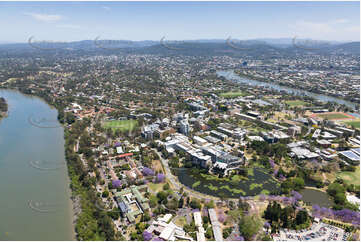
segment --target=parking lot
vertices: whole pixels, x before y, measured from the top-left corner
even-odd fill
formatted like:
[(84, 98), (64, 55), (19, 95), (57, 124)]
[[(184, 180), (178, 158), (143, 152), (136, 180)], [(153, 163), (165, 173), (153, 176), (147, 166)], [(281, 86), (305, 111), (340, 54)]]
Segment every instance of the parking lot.
[(310, 228), (299, 231), (285, 229), (281, 229), (279, 234), (275, 234), (273, 237), (275, 241), (302, 241), (307, 240), (328, 241), (342, 241), (340, 240), (346, 241), (350, 234), (345, 232), (344, 230), (334, 226), (323, 223), (314, 223)]

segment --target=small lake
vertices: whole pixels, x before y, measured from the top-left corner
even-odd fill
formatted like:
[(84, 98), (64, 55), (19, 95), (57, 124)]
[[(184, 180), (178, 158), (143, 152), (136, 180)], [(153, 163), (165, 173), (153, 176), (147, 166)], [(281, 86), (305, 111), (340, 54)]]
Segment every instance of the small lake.
[(262, 193), (267, 194), (273, 191), (279, 190), (279, 184), (266, 170), (259, 168), (254, 168), (249, 170), (247, 180), (239, 179), (218, 178), (214, 175), (200, 173), (198, 169), (184, 169), (176, 170), (176, 173), (180, 182), (186, 186), (194, 190), (205, 194), (219, 197), (222, 196), (228, 198), (238, 198), (241, 196), (253, 196), (258, 195)]
[(312, 205), (318, 204), (321, 207), (328, 207), (328, 208), (333, 206), (333, 202), (327, 193), (317, 190), (313, 189), (309, 189), (308, 188), (301, 190), (300, 193), (302, 196), (302, 200), (307, 203), (309, 203)]
[(247, 78), (241, 77), (238, 75), (232, 70), (228, 70), (224, 71), (217, 71), (217, 75), (225, 78), (228, 80), (246, 84), (253, 86), (262, 86), (277, 90), (278, 91), (284, 91), (291, 94), (298, 96), (309, 96), (318, 100), (326, 102), (334, 102), (339, 104), (343, 104), (354, 109), (355, 109), (357, 104), (338, 98), (325, 95), (319, 94), (314, 93), (299, 89), (283, 86), (280, 85), (275, 83), (266, 82), (254, 80)]
[(0, 95), (6, 99), (9, 109), (8, 117), (4, 118), (0, 121), (0, 208), (0, 241), (18, 240), (41, 240), (72, 240), (74, 236), (72, 222), (72, 210), (70, 197), (69, 182), (65, 160), (64, 147), (64, 130), (57, 121), (57, 110), (51, 107), (40, 98), (24, 95), (17, 91), (0, 89)]

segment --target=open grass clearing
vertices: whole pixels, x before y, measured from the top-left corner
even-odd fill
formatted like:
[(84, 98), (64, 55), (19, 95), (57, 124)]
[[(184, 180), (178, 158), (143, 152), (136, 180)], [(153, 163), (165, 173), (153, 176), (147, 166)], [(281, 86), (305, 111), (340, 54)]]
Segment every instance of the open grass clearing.
[(114, 120), (110, 121), (106, 121), (103, 123), (103, 127), (106, 128), (111, 128), (113, 131), (118, 130), (122, 131), (123, 132), (130, 131), (134, 130), (137, 126), (138, 125), (138, 121), (136, 120)]
[(349, 119), (354, 119), (354, 117), (350, 115), (344, 113), (338, 112), (331, 112), (327, 113), (323, 113), (317, 114), (315, 115), (324, 119), (332, 120)]
[(305, 102), (301, 100), (287, 100), (289, 101), (285, 101), (285, 103), (292, 107), (303, 106), (309, 106), (309, 103)]
[(353, 172), (345, 171), (338, 173), (338, 177), (339, 177), (345, 181), (348, 184), (360, 185), (360, 166), (357, 166), (355, 171)]
[(249, 93), (241, 91), (232, 91), (228, 92), (220, 93), (219, 96), (226, 98), (234, 98), (241, 97), (249, 95)]
[(156, 193), (162, 191), (163, 189), (163, 185), (164, 187), (165, 183), (149, 183), (147, 184), (150, 189), (151, 190)]
[(187, 224), (187, 221), (185, 217), (181, 216), (182, 217), (177, 217), (174, 222), (176, 225), (183, 228), (184, 225)]
[(345, 121), (344, 123), (353, 127), (353, 128), (357, 128), (360, 129), (360, 120), (356, 120), (358, 121)]

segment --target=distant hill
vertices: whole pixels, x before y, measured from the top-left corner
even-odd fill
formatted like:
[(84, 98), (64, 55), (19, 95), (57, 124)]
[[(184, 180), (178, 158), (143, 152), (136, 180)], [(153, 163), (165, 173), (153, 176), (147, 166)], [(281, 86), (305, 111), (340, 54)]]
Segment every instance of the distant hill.
[[(243, 40), (228, 39), (224, 40), (220, 39), (173, 41), (163, 39), (159, 41), (148, 40), (142, 41), (116, 40), (103, 40), (99, 39), (78, 41), (62, 43), (46, 43), (32, 40), (28, 43), (0, 44), (0, 55), (4, 55), (4, 52), (21, 54), (23, 51), (31, 53), (38, 51), (42, 52), (47, 51), (54, 51), (58, 52), (65, 51), (63, 54), (71, 52), (83, 53), (84, 51), (89, 54), (100, 53), (108, 54), (127, 53), (149, 54), (172, 55), (197, 55), (208, 56), (227, 55), (235, 57), (239, 57), (248, 55), (268, 58), (272, 58), (281, 55), (287, 55), (301, 53), (306, 53), (311, 51), (316, 53), (349, 54), (360, 55), (360, 42), (354, 42), (344, 43), (324, 41), (309, 41), (300, 39), (296, 42), (290, 38), (282, 38), (278, 39), (265, 39)], [(302, 43), (316, 43), (313, 45)]]
[(350, 43), (345, 43), (337, 45), (330, 47), (331, 50), (335, 52), (341, 53), (345, 53), (350, 54), (360, 55), (360, 42), (348, 42)]

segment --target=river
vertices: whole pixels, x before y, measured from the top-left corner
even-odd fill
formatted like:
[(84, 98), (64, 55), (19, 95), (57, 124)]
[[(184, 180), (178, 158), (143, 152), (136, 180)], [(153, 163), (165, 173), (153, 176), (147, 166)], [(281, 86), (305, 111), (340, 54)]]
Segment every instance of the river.
[(339, 104), (343, 104), (351, 108), (355, 109), (357, 104), (338, 98), (325, 95), (319, 94), (314, 93), (299, 89), (292, 88), (284, 86), (279, 85), (275, 83), (266, 82), (254, 80), (247, 78), (241, 77), (238, 75), (232, 70), (228, 70), (224, 71), (217, 71), (217, 75), (225, 78), (228, 80), (246, 84), (253, 86), (261, 86), (268, 87), (274, 89), (278, 91), (285, 91), (285, 92), (299, 96), (305, 96), (303, 95), (309, 96), (318, 100), (326, 102), (334, 102)]
[(57, 110), (51, 107), (40, 98), (24, 95), (16, 91), (0, 89), (0, 95), (6, 99), (9, 109), (8, 117), (4, 118), (0, 121), (0, 197), (0, 240), (73, 240), (74, 236), (72, 221), (72, 208), (70, 198), (69, 180), (65, 163), (64, 144), (64, 130), (57, 121)]

